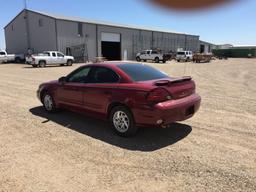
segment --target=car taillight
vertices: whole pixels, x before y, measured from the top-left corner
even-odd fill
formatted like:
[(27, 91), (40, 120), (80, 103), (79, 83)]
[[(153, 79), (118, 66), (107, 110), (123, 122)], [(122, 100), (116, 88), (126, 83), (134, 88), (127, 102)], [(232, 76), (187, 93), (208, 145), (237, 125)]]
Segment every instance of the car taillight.
[(151, 103), (157, 103), (169, 100), (173, 99), (172, 98), (168, 91), (162, 88), (157, 88), (153, 90), (148, 94), (147, 99), (147, 101)]
[(32, 61), (35, 61), (35, 59), (36, 58), (32, 57)]

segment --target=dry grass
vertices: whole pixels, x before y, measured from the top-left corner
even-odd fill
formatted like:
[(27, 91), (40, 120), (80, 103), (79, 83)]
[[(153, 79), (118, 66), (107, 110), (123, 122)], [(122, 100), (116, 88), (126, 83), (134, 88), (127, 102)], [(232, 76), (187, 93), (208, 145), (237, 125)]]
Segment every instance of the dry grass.
[(33, 69), (26, 65), (4, 64), (0, 65), (0, 191), (124, 191), (229, 191), (256, 191), (256, 60), (250, 59), (230, 59), (226, 61), (214, 61), (209, 64), (176, 63), (172, 61), (167, 64), (149, 64), (164, 71), (172, 76), (187, 75), (192, 75), (197, 84), (197, 89), (202, 97), (202, 105), (200, 111), (191, 119), (184, 122), (175, 124), (170, 129), (159, 129), (147, 128), (141, 129), (136, 137), (127, 139), (116, 136), (105, 122), (88, 118), (69, 112), (63, 112), (50, 115), (44, 112), (36, 96), (36, 89), (41, 82), (55, 79), (68, 73), (78, 66), (68, 67), (53, 67)]

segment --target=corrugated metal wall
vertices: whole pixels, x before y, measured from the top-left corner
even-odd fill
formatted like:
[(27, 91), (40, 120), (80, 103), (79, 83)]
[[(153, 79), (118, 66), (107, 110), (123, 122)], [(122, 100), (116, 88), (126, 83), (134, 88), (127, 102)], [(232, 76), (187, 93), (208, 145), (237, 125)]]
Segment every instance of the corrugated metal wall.
[[(40, 52), (46, 50), (58, 50), (66, 53), (69, 47), (85, 44), (87, 45), (87, 54), (90, 60), (94, 59), (97, 56), (101, 56), (101, 33), (117, 33), (121, 35), (121, 56), (123, 59), (124, 53), (127, 53), (127, 58), (131, 60), (135, 59), (135, 54), (143, 50), (158, 48), (165, 52), (172, 51), (174, 52), (181, 48), (184, 50), (190, 50), (195, 52), (199, 50), (199, 36), (188, 35), (144, 30), (110, 26), (100, 25), (96, 24), (82, 23), (82, 34), (78, 36), (78, 22), (73, 21), (59, 20), (33, 12), (28, 11), (29, 13), (30, 44), (32, 49), (36, 52)], [(25, 23), (22, 19), (18, 18), (14, 21), (20, 27), (19, 31), (10, 32), (9, 26), (6, 30), (7, 46), (12, 52), (17, 52), (17, 50), (27, 51), (26, 41), (19, 35), (20, 31), (24, 31)], [(16, 36), (20, 38), (22, 42), (18, 49), (17, 42), (13, 42), (12, 38), (16, 37)], [(43, 23), (43, 27), (39, 25), (39, 19)]]

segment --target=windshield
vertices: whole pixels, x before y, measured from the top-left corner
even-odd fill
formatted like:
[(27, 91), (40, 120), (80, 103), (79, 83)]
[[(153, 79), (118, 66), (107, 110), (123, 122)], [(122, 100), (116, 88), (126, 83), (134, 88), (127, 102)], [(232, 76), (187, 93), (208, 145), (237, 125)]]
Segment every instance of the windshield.
[(136, 82), (139, 81), (155, 80), (156, 79), (167, 78), (168, 76), (162, 72), (154, 68), (147, 65), (141, 64), (135, 64), (132, 63), (128, 64), (120, 64), (116, 66), (121, 69), (123, 71), (128, 75), (129, 75), (132, 80)]

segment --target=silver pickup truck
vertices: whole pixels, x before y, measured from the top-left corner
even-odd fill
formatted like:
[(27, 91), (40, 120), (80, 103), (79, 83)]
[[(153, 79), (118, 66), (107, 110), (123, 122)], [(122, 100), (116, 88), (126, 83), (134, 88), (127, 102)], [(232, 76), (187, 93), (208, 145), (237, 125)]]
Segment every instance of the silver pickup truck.
[(0, 63), (13, 62), (13, 61), (17, 63), (18, 63), (22, 61), (24, 61), (25, 57), (24, 58), (24, 54), (9, 54), (4, 50), (0, 50)]
[(72, 65), (74, 61), (74, 57), (72, 56), (66, 56), (62, 53), (57, 51), (45, 51), (45, 52), (35, 55), (35, 54), (26, 57), (26, 63), (33, 66), (34, 67), (44, 67), (47, 65), (65, 65), (70, 66)]
[(164, 64), (169, 58), (167, 58), (165, 54), (159, 53), (158, 51), (150, 50), (145, 50), (139, 53), (137, 53), (136, 58), (136, 59), (138, 62), (142, 61), (146, 62), (147, 60), (151, 60), (157, 62), (155, 63), (159, 63), (161, 60)]

